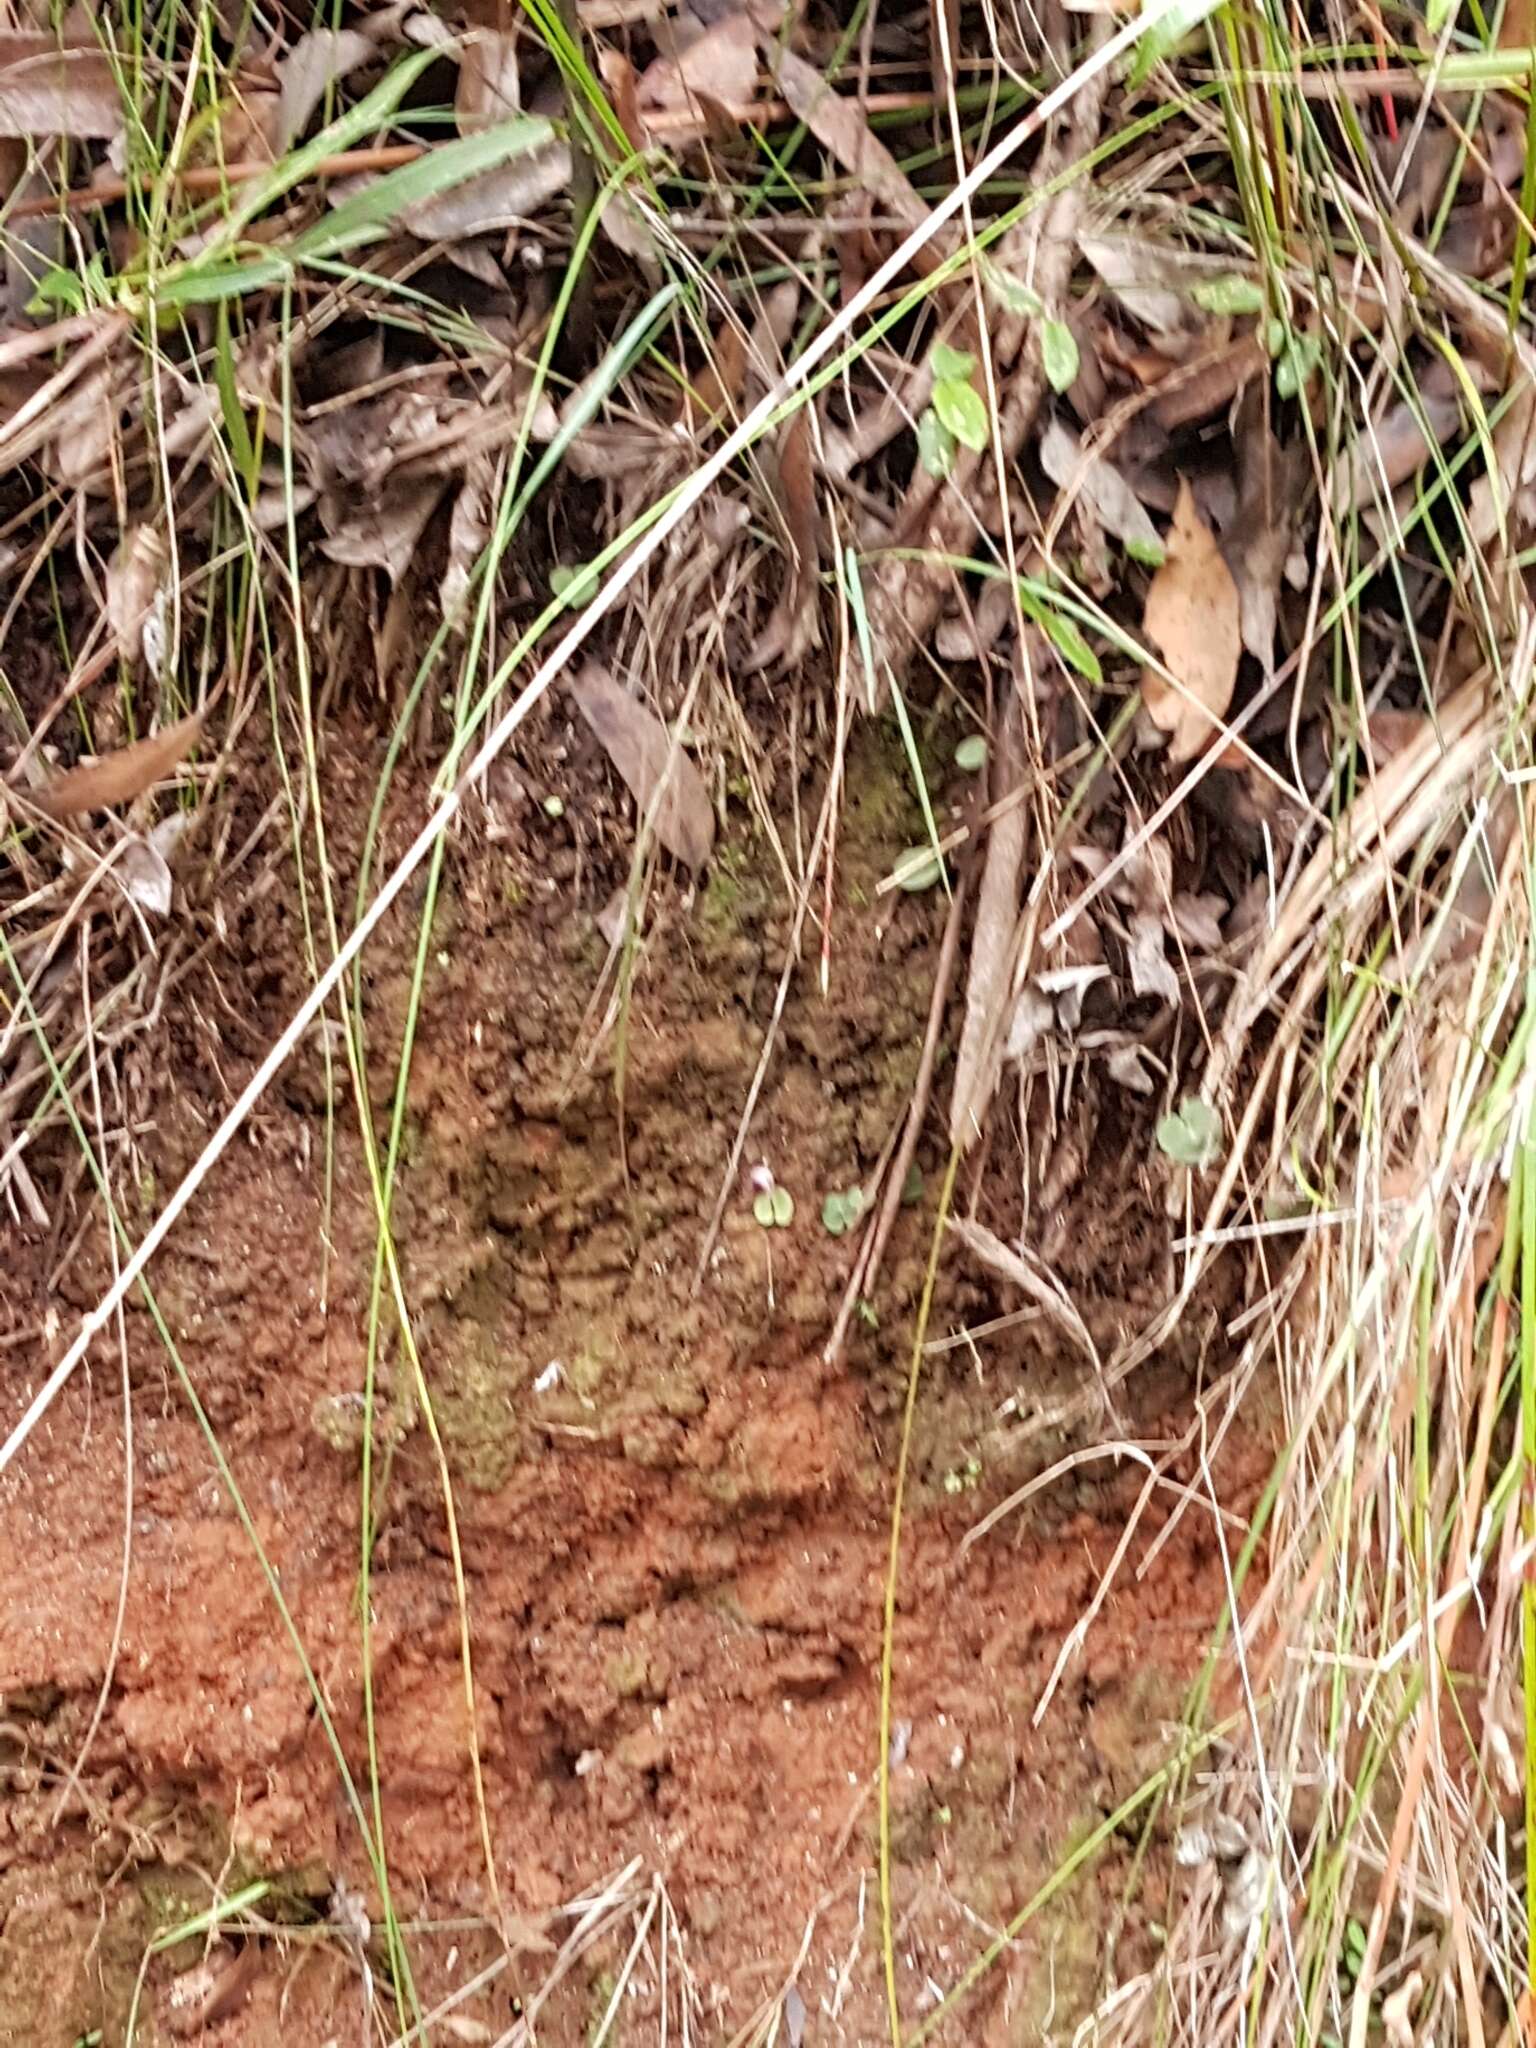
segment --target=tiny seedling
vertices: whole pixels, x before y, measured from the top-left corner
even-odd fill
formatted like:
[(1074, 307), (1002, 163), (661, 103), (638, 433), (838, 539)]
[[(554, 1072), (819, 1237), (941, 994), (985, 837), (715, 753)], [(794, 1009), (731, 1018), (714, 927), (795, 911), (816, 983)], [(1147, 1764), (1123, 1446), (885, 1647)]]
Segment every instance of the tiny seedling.
[(973, 733), (962, 739), (955, 748), (954, 757), (955, 765), (964, 772), (970, 774), (979, 773), (986, 764), (988, 748), (985, 736)]
[(1223, 1148), (1223, 1135), (1220, 1117), (1216, 1111), (1198, 1097), (1185, 1096), (1177, 1111), (1161, 1118), (1155, 1135), (1162, 1151), (1177, 1164), (1199, 1170), (1209, 1166), (1220, 1156)]
[(794, 1214), (794, 1201), (788, 1190), (777, 1185), (761, 1191), (753, 1199), (752, 1214), (763, 1229), (786, 1228), (791, 1224)]
[(933, 378), (931, 403), (918, 420), (919, 459), (926, 472), (938, 478), (949, 476), (958, 444), (978, 453), (986, 448), (990, 434), (986, 402), (971, 382), (976, 365), (975, 356), (940, 343), (934, 346), (931, 359)]
[(867, 1206), (867, 1199), (861, 1187), (853, 1186), (845, 1190), (828, 1192), (824, 1200), (821, 1213), (822, 1224), (831, 1236), (840, 1237), (857, 1223)]
[(973, 1454), (965, 1459), (964, 1463), (950, 1469), (944, 1475), (943, 1486), (946, 1493), (952, 1496), (974, 1490), (979, 1483), (983, 1473), (982, 1461)]

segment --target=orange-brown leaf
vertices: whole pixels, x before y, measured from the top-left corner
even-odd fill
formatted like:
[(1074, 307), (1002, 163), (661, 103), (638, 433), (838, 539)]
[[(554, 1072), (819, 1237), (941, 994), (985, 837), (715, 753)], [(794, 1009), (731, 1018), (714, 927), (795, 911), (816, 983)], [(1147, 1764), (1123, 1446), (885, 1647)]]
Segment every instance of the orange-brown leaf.
[(1143, 700), (1154, 723), (1172, 736), (1170, 759), (1176, 763), (1192, 760), (1207, 744), (1231, 702), (1242, 648), (1239, 592), (1213, 535), (1200, 515), (1187, 481), (1181, 478), (1165, 560), (1149, 583), (1143, 621), (1144, 636), (1180, 687), (1149, 666), (1143, 673)]
[(146, 739), (124, 747), (83, 766), (68, 771), (46, 788), (30, 794), (33, 805), (59, 820), (130, 801), (175, 768), (196, 743), (202, 728), (202, 713), (194, 713)]

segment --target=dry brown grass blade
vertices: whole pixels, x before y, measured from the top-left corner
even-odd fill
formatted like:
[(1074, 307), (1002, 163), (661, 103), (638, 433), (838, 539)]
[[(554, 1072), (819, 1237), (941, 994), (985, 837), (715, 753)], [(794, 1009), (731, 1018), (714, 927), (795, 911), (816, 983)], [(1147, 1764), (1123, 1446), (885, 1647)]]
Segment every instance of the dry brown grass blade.
[(784, 587), (763, 632), (743, 667), (748, 675), (779, 661), (787, 666), (796, 663), (818, 639), (816, 603), (819, 559), (819, 524), (815, 490), (812, 419), (808, 408), (801, 408), (783, 428), (778, 455), (776, 494), (788, 537), (790, 564)]
[(194, 746), (202, 730), (203, 716), (199, 711), (148, 738), (129, 745), (84, 766), (70, 770), (42, 789), (28, 793), (28, 802), (54, 819), (60, 820), (131, 801), (172, 771)]
[[(971, 942), (964, 1021), (957, 1058), (949, 1121), (950, 1142), (964, 1151), (975, 1138), (995, 1090), (1000, 1069), (1003, 1020), (1010, 988), (1028, 822), (1023, 802), (1004, 806), (991, 825)], [(1021, 764), (1022, 719), (1016, 689), (1010, 689), (999, 723), (994, 788), (1004, 797), (1013, 789)]]

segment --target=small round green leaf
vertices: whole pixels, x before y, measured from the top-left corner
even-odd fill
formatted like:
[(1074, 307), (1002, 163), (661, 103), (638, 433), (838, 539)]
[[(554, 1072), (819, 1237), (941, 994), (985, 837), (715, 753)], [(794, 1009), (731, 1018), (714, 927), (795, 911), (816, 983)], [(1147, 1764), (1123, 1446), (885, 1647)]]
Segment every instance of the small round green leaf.
[(1038, 294), (1011, 273), (994, 262), (984, 259), (984, 274), (986, 283), (1007, 311), (1019, 317), (1038, 318), (1043, 310), (1043, 304)]
[(933, 410), (955, 439), (974, 452), (984, 451), (988, 441), (988, 417), (985, 401), (969, 382), (958, 379), (942, 379), (935, 382), (932, 395)]
[(1158, 1145), (1175, 1163), (1194, 1169), (1204, 1169), (1221, 1155), (1223, 1136), (1220, 1117), (1216, 1111), (1198, 1097), (1186, 1096), (1181, 1102), (1178, 1111), (1160, 1119), (1156, 1133)]
[(1041, 329), (1042, 362), (1049, 385), (1057, 393), (1065, 393), (1077, 379), (1080, 367), (1080, 357), (1077, 343), (1071, 329), (1065, 322), (1052, 319), (1044, 322)]
[(1256, 279), (1233, 275), (1202, 280), (1191, 288), (1191, 297), (1202, 310), (1218, 316), (1238, 316), (1259, 314), (1263, 309), (1265, 301), (1263, 289)]
[(980, 772), (986, 764), (988, 749), (987, 740), (983, 734), (971, 734), (962, 739), (954, 749), (954, 764), (965, 773), (972, 774)]
[(899, 887), (911, 893), (918, 893), (933, 888), (942, 878), (942, 862), (929, 846), (917, 846), (905, 850), (898, 860), (893, 874)]
[(755, 1220), (762, 1228), (769, 1229), (774, 1228), (775, 1218), (773, 1197), (775, 1190), (764, 1190), (755, 1196), (752, 1207), (752, 1212)]
[(940, 480), (947, 478), (952, 470), (956, 451), (955, 439), (940, 419), (936, 411), (930, 405), (919, 417), (917, 431), (919, 461), (926, 473)]
[(769, 1195), (773, 1223), (781, 1228), (787, 1228), (792, 1221), (794, 1214), (794, 1201), (788, 1190), (780, 1186), (775, 1186)]

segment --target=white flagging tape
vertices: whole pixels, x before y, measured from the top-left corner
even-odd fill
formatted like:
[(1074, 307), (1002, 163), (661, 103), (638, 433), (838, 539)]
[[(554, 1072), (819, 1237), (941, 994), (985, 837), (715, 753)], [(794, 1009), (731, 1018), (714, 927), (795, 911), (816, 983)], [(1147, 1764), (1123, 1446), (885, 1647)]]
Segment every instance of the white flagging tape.
[(1091, 79), (1170, 15), (1190, 12), (1190, 0), (1150, 0), (1144, 12), (1128, 22), (1050, 93), (978, 162), (886, 260), (701, 467), (671, 507), (615, 569), (596, 600), (582, 612), (491, 731), (452, 789), (431, 815), (366, 912), (269, 1051), (100, 1303), (83, 1321), (80, 1331), (0, 1447), (0, 1473), (13, 1460), (107, 1321), (128, 1294), (220, 1156), (462, 804), (465, 791), (476, 782), (614, 602), (728, 466), (933, 234)]

